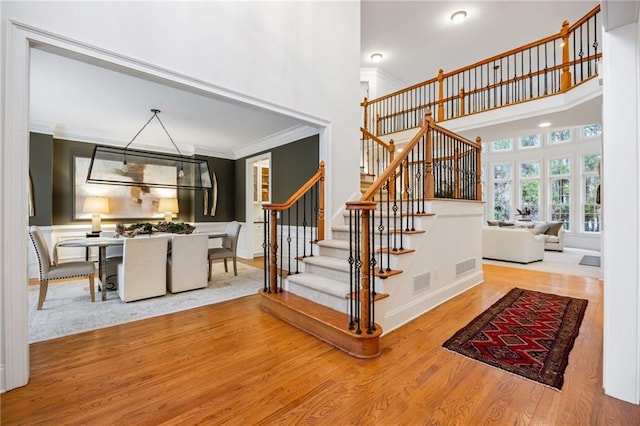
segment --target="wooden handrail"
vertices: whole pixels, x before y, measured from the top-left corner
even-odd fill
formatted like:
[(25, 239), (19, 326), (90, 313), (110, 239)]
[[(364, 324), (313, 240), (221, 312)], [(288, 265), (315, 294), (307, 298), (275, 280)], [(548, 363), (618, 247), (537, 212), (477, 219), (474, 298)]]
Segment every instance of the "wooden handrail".
[[(375, 100), (368, 100), (365, 104), (370, 104), (375, 102), (379, 102), (392, 97), (412, 90), (420, 87), (435, 83), (437, 83), (437, 78), (433, 78), (423, 82), (417, 83), (413, 85), (382, 96), (374, 99)], [(364, 103), (360, 104), (365, 107)]]
[[(325, 175), (325, 165), (324, 161), (321, 161), (317, 172), (304, 184), (286, 201), (283, 203), (279, 203), (263, 204), (262, 208), (265, 210), (285, 210), (293, 206), (293, 204), (301, 198), (307, 192), (311, 189), (314, 184), (320, 181), (324, 181)], [(320, 198), (323, 205), (324, 195), (321, 191)]]
[(374, 135), (366, 129), (361, 127), (361, 132), (367, 137), (365, 138), (371, 139), (379, 145), (383, 147), (385, 149), (390, 152), (393, 152), (395, 149), (395, 145), (392, 139), (389, 143), (388, 143), (384, 141), (378, 137)]
[(427, 131), (430, 125), (433, 125), (433, 120), (431, 117), (431, 112), (428, 111), (419, 130), (407, 144), (405, 148), (400, 155), (393, 160), (371, 185), (367, 191), (361, 196), (360, 201), (370, 201), (385, 181), (390, 178), (395, 171), (403, 162), (411, 151)]
[(569, 27), (569, 32), (572, 32), (581, 25), (583, 24), (593, 17), (599, 12), (601, 11), (601, 7), (599, 3), (597, 6), (596, 6), (589, 12), (584, 16), (576, 21), (574, 24)]
[[(501, 53), (466, 66), (447, 72), (439, 71), (436, 77), (396, 91), (372, 100), (367, 99), (361, 104), (365, 110), (365, 127), (375, 126), (375, 133), (380, 135), (379, 129), (384, 128), (386, 120), (409, 114), (421, 109), (428, 108), (435, 112), (434, 118), (439, 122), (448, 119), (471, 114), (478, 112), (473, 110), (465, 110), (465, 100), (482, 93), (500, 88), (510, 84), (517, 84), (523, 80), (540, 78), (547, 73), (560, 73), (559, 85), (550, 85), (551, 89), (543, 94), (529, 96), (525, 99), (513, 101), (508, 100), (506, 104), (494, 105), (482, 110), (492, 109), (568, 91), (585, 80), (592, 78), (590, 74), (586, 76), (581, 75), (580, 80), (574, 82), (571, 68), (581, 64), (598, 61), (602, 56), (602, 52), (577, 59), (570, 59), (569, 44), (569, 37), (601, 12), (601, 6), (597, 5), (572, 25), (564, 21), (559, 32)], [(540, 67), (526, 74), (522, 72), (512, 78), (505, 76), (503, 81), (499, 82), (487, 80), (481, 88), (456, 87), (456, 93), (447, 93), (446, 99), (444, 91), (448, 80), (503, 61), (508, 61), (517, 54), (541, 48), (547, 49), (549, 44), (555, 45), (558, 40), (564, 41), (560, 64), (554, 62), (544, 70)], [(400, 108), (385, 108), (385, 101), (416, 90), (427, 90), (430, 95), (420, 106), (412, 102)], [(410, 124), (398, 130), (391, 124), (391, 130), (384, 130), (384, 134), (417, 127), (417, 123), (411, 118)], [(450, 112), (451, 102), (460, 102), (455, 113), (445, 116), (445, 104)], [(375, 112), (375, 117), (368, 115), (370, 107)]]

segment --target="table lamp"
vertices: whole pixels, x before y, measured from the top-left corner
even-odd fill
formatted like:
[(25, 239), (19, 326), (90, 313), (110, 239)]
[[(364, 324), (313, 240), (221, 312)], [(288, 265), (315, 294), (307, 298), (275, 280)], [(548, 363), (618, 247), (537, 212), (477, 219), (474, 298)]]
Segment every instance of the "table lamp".
[(164, 212), (164, 219), (167, 223), (172, 221), (173, 213), (179, 213), (179, 206), (177, 198), (163, 198), (159, 200), (158, 212)]
[(92, 233), (101, 233), (101, 214), (109, 213), (109, 205), (108, 198), (102, 197), (89, 196), (85, 198), (83, 206), (83, 212), (92, 213)]

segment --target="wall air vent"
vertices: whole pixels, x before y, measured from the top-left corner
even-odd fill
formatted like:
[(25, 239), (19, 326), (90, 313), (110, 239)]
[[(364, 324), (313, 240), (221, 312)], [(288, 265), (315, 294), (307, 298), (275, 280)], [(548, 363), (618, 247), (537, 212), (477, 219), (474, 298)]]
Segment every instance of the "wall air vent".
[(414, 283), (414, 294), (427, 290), (430, 286), (430, 274), (431, 273), (427, 272), (426, 273), (420, 274), (413, 277)]
[(476, 266), (476, 262), (475, 258), (471, 258), (460, 262), (455, 265), (456, 271), (456, 277), (468, 272), (471, 271), (475, 270)]

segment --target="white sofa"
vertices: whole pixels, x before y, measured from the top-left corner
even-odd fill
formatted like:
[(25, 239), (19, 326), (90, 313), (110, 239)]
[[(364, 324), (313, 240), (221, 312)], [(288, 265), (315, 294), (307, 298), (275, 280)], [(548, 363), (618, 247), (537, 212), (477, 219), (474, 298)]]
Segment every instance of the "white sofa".
[(529, 221), (516, 221), (505, 224), (498, 221), (487, 221), (491, 227), (496, 227), (500, 226), (508, 229), (521, 228), (525, 228), (535, 235), (539, 234), (544, 236), (545, 242), (544, 246), (545, 250), (562, 252), (564, 249), (565, 230), (561, 222)]
[(483, 249), (482, 254), (483, 258), (489, 259), (523, 263), (529, 263), (543, 260), (545, 247), (545, 235), (541, 234), (535, 235), (527, 229), (521, 228), (489, 226), (483, 227), (482, 234), (483, 237), (482, 244)]

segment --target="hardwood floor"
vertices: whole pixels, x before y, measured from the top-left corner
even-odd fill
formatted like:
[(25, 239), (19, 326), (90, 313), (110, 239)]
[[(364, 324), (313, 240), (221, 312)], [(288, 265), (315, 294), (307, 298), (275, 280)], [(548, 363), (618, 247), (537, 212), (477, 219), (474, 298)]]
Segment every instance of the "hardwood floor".
[[(382, 338), (383, 354), (374, 360), (357, 360), (259, 310), (257, 295), (183, 312), (30, 345), (32, 378), (27, 386), (2, 394), (1, 406), (2, 424), (173, 424), (365, 424), (392, 425), (435, 424), (478, 425), (483, 424), (640, 425), (640, 407), (603, 395), (602, 381), (603, 283), (595, 279), (485, 265), (485, 282)], [(565, 376), (562, 393), (441, 349), (442, 342), (515, 286), (590, 300)]]

